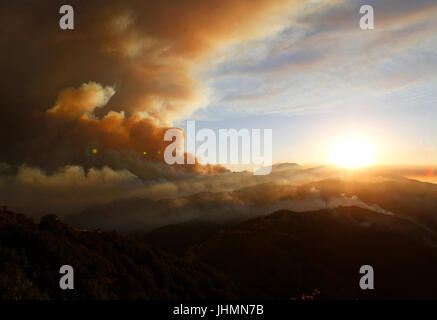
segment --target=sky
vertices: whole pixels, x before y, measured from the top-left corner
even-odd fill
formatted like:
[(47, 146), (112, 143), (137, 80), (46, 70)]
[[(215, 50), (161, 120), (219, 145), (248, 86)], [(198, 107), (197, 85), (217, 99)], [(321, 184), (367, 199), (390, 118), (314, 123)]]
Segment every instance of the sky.
[[(436, 25), (437, 9), (435, 1), (307, 1), (305, 5), (294, 13), (280, 31), (266, 37), (250, 41), (242, 41), (230, 49), (227, 56), (203, 74), (204, 80), (213, 95), (207, 106), (196, 111), (193, 116), (205, 121), (206, 126), (252, 128), (269, 126), (274, 128), (275, 158), (277, 162), (319, 163), (329, 161), (329, 150), (335, 141), (349, 135), (363, 136), (373, 144), (378, 151), (377, 162), (381, 164), (415, 164), (426, 165), (435, 162), (437, 128), (434, 124), (437, 110), (437, 38)], [(363, 4), (373, 5), (375, 12), (375, 30), (361, 30), (359, 26), (359, 7)], [(211, 119), (217, 123), (211, 125)]]
[[(183, 189), (179, 181), (201, 184), (197, 191), (211, 188), (214, 178), (203, 185), (202, 175), (226, 176), (230, 170), (242, 170), (247, 168), (203, 164), (169, 166), (163, 160), (163, 151), (169, 143), (162, 140), (166, 130), (175, 127), (185, 128), (187, 120), (196, 120), (197, 128), (224, 129), (273, 129), (273, 162), (317, 166), (329, 164), (333, 145), (345, 138), (356, 136), (368, 141), (376, 151), (375, 165), (391, 166), (402, 176), (399, 166), (410, 166), (408, 172), (414, 176), (435, 175), (433, 167), (437, 162), (437, 89), (437, 2), (433, 0), (330, 0), (208, 0), (167, 1), (157, 0), (119, 0), (69, 1), (74, 10), (74, 30), (61, 30), (59, 25), (61, 1), (25, 0), (0, 4), (0, 50), (2, 76), (0, 80), (0, 147), (0, 188), (4, 194), (0, 201), (18, 204), (25, 199), (31, 208), (43, 193), (49, 207), (51, 196), (87, 203), (137, 195), (153, 194), (168, 191), (168, 185), (178, 181), (174, 196)], [(362, 30), (359, 25), (361, 4), (374, 7), (375, 25), (374, 30)]]

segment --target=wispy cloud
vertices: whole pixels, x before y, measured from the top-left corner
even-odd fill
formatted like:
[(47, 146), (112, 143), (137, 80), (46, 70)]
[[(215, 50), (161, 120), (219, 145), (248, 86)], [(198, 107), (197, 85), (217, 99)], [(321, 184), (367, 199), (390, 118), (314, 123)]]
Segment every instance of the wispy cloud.
[[(219, 64), (206, 76), (211, 86), (217, 93), (216, 99), (210, 103), (211, 115), (217, 109), (230, 111), (237, 108), (243, 112), (254, 112), (301, 111), (303, 105), (313, 110), (315, 105), (334, 107), (348, 104), (349, 99), (354, 99), (358, 94), (363, 100), (377, 98), (394, 91), (403, 91), (414, 85), (422, 86), (437, 76), (435, 48), (437, 44), (437, 4), (433, 1), (390, 1), (317, 1), (303, 9), (290, 21), (288, 26), (273, 37), (242, 44), (229, 53), (229, 59)], [(364, 31), (359, 28), (359, 8), (361, 4), (369, 4), (374, 6), (376, 28), (371, 31)]]

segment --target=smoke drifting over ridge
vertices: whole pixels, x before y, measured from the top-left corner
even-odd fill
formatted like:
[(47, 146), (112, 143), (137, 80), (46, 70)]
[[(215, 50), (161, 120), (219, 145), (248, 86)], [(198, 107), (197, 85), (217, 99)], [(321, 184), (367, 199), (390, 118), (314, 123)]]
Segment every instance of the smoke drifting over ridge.
[[(304, 211), (354, 205), (384, 214), (391, 214), (390, 207), (379, 205), (378, 198), (362, 198), (363, 190), (358, 188), (356, 193), (347, 192), (354, 183), (355, 177), (349, 177), (341, 170), (327, 167), (307, 168), (292, 164), (274, 165), (272, 174), (265, 176), (255, 176), (250, 172), (225, 172), (215, 175), (198, 175), (172, 181), (164, 180), (146, 181), (138, 178), (127, 170), (115, 171), (107, 167), (85, 171), (81, 167), (75, 166), (66, 167), (52, 175), (48, 175), (37, 168), (21, 167), (17, 175), (2, 174), (0, 181), (1, 194), (0, 201), (7, 199), (14, 210), (18, 209), (36, 216), (54, 212), (76, 226), (84, 228), (103, 228), (109, 230), (114, 229), (126, 231), (147, 230), (168, 224), (199, 220), (217, 223), (237, 222), (282, 209)], [(409, 193), (418, 188), (406, 179), (395, 180), (386, 178), (378, 174), (372, 175), (366, 174), (368, 179), (363, 182), (365, 190), (373, 188), (386, 180), (398, 183)], [(430, 200), (433, 196), (432, 188), (424, 188), (430, 192)]]
[(300, 212), (347, 206), (354, 206), (377, 212), (384, 215), (395, 215), (429, 230), (437, 231), (437, 219), (434, 213), (437, 209), (437, 185), (415, 181), (398, 176), (365, 170), (357, 172), (327, 167), (310, 168), (289, 164), (274, 165), (271, 175), (257, 177), (248, 172), (232, 173), (222, 173), (214, 177), (205, 176), (169, 183), (155, 185), (150, 190), (149, 197), (145, 195), (115, 200), (108, 203), (97, 204), (90, 206), (81, 212), (65, 217), (71, 223), (79, 227), (92, 228), (115, 229), (125, 231), (145, 231), (171, 224), (198, 221), (221, 224), (235, 223), (284, 209)]

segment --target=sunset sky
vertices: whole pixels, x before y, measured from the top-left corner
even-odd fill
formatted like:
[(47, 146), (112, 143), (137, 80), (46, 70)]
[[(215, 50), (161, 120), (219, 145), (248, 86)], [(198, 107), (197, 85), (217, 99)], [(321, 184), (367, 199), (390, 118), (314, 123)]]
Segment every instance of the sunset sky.
[[(0, 4), (0, 38), (2, 73), (0, 81), (0, 147), (0, 185), (5, 203), (34, 205), (35, 201), (50, 207), (55, 193), (60, 204), (66, 196), (73, 204), (78, 198), (86, 204), (123, 197), (160, 194), (164, 197), (170, 186), (177, 196), (189, 186), (200, 192), (216, 183), (222, 188), (220, 178), (209, 180), (201, 175), (224, 173), (225, 167), (200, 165), (173, 167), (163, 163), (164, 131), (175, 126), (185, 128), (186, 120), (197, 120), (197, 128), (273, 129), (273, 162), (277, 164), (287, 162), (315, 166), (329, 164), (333, 147), (345, 138), (357, 137), (369, 143), (375, 152), (374, 165), (389, 166), (399, 175), (430, 178), (436, 175), (433, 165), (437, 163), (437, 2), (433, 0), (339, 0), (281, 1), (273, 0), (105, 1), (69, 1), (75, 12), (74, 30), (61, 30), (59, 25), (61, 1), (40, 1), (27, 0)], [(364, 4), (373, 6), (375, 11), (375, 30), (361, 30), (359, 8)], [(236, 187), (226, 177), (224, 185)]]
[[(206, 107), (196, 111), (193, 116), (205, 121), (205, 126), (220, 127), (274, 128), (274, 159), (278, 162), (319, 163), (329, 161), (329, 150), (336, 140), (349, 135), (358, 135), (372, 142), (378, 151), (377, 162), (383, 164), (431, 164), (437, 161), (436, 149), (437, 129), (435, 122), (437, 114), (436, 100), (437, 74), (437, 5), (435, 1), (308, 1), (287, 20), (279, 31), (262, 38), (250, 41), (242, 41), (230, 49), (227, 55), (217, 63), (208, 64), (202, 75), (209, 91), (213, 94)], [(362, 32), (358, 24), (359, 18), (358, 9), (361, 4), (371, 4), (375, 10), (375, 30)]]
[[(269, 303), (278, 300), (290, 308), (312, 300), (354, 300), (437, 299), (437, 0), (0, 0), (0, 300), (110, 300), (163, 301), (152, 306), (167, 316), (247, 315), (268, 316), (273, 309)], [(255, 298), (257, 304), (238, 303)]]

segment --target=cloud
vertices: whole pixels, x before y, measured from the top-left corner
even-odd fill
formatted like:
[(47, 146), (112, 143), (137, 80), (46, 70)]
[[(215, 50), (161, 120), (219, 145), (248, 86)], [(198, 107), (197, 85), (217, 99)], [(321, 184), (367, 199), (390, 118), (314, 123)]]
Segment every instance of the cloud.
[[(110, 99), (115, 93), (115, 91), (113, 87), (108, 86), (104, 88), (101, 85), (94, 82), (89, 82), (81, 85), (78, 89), (72, 88), (68, 88), (61, 91), (54, 107), (45, 111), (49, 114), (62, 117), (75, 118), (81, 116), (92, 115), (95, 109), (106, 105)], [(115, 113), (108, 115), (111, 119), (118, 115)]]
[(51, 175), (45, 174), (41, 169), (33, 167), (22, 166), (20, 167), (17, 175), (17, 179), (19, 183), (26, 187), (43, 188), (51, 189), (55, 190), (59, 188), (68, 188), (68, 189), (76, 187), (82, 188), (93, 187), (101, 187), (106, 188), (115, 184), (116, 185), (133, 182), (138, 178), (127, 170), (115, 171), (107, 167), (100, 169), (91, 168), (87, 173), (82, 167), (76, 166), (67, 166), (61, 169), (57, 172)]
[[(59, 28), (59, 9), (63, 2), (55, 0), (40, 3), (30, 0), (0, 5), (0, 28), (9, 31), (0, 34), (0, 45), (5, 48), (0, 54), (4, 76), (0, 81), (0, 117), (3, 121), (0, 131), (1, 161), (17, 167), (24, 163), (50, 171), (66, 165), (79, 165), (85, 168), (108, 166), (116, 170), (125, 168), (144, 178), (153, 178), (154, 169), (140, 155), (146, 151), (152, 161), (160, 162), (159, 152), (163, 149), (163, 132), (176, 120), (181, 119), (207, 104), (208, 90), (197, 76), (198, 70), (216, 50), (244, 39), (266, 34), (280, 27), (288, 7), (293, 9), (295, 1), (278, 2), (271, 0), (249, 1), (214, 0), (206, 2), (198, 0), (180, 1), (99, 0), (91, 2), (73, 1), (69, 3), (75, 10), (75, 31), (64, 31)], [(216, 172), (214, 167), (189, 166), (188, 172)], [(87, 149), (100, 149), (97, 157), (89, 157)], [(167, 177), (176, 169), (169, 167)]]
[(126, 170), (114, 170), (107, 167), (100, 169), (93, 168), (86, 170), (77, 166), (66, 166), (51, 174), (34, 167), (21, 166), (16, 174), (2, 174), (0, 180), (0, 203), (4, 203), (14, 210), (20, 210), (34, 216), (40, 216), (49, 213), (55, 213), (78, 227), (112, 229), (127, 231), (140, 230), (148, 230), (165, 225), (193, 220), (202, 220), (214, 223), (234, 223), (283, 209), (287, 209), (300, 212), (343, 206), (356, 206), (384, 214), (399, 214), (399, 208), (376, 197), (369, 197), (369, 191), (380, 188), (381, 183), (396, 182), (411, 194), (415, 187), (406, 179), (384, 177), (381, 173), (367, 173), (360, 187), (354, 182), (358, 177), (347, 177), (342, 170), (326, 167), (308, 168), (291, 164), (274, 165), (271, 176), (255, 176), (249, 172), (223, 172), (213, 176), (207, 175), (188, 176), (172, 181), (161, 179), (145, 181)]
[(180, 165), (171, 167), (166, 165), (163, 158), (164, 151), (169, 143), (164, 141), (164, 133), (170, 128), (159, 124), (156, 119), (146, 117), (139, 112), (126, 116), (124, 111), (109, 111), (105, 114), (98, 115), (98, 109), (107, 104), (116, 93), (113, 87), (105, 86), (94, 82), (83, 83), (79, 88), (67, 88), (61, 91), (55, 105), (39, 117), (40, 128), (36, 137), (24, 141), (14, 147), (14, 155), (18, 157), (11, 163), (18, 164), (23, 163), (52, 171), (64, 166), (82, 166), (86, 169), (108, 166), (116, 170), (128, 169), (142, 179), (154, 179), (158, 177), (169, 179), (177, 179), (179, 174), (212, 174), (227, 170), (219, 165)]
[[(417, 101), (411, 102), (401, 98), (401, 94), (409, 95), (420, 90), (426, 90), (430, 80), (436, 78), (437, 71), (434, 50), (437, 40), (435, 35), (437, 10), (436, 1), (424, 1), (412, 2), (407, 0), (367, 1), (345, 1), (312, 1), (303, 9), (298, 11), (287, 27), (273, 36), (240, 44), (231, 50), (222, 63), (215, 65), (208, 74), (209, 83), (218, 93), (210, 104), (207, 115), (222, 114), (249, 113), (255, 114), (280, 112), (299, 113), (303, 111), (324, 110), (343, 108), (350, 110), (350, 106), (383, 103), (386, 96), (395, 92), (391, 97), (394, 105), (418, 105)], [(375, 29), (371, 31), (364, 31), (359, 28), (359, 7), (364, 4), (373, 5), (375, 10)]]
[[(383, 214), (394, 214), (382, 208), (377, 204), (364, 202), (359, 196), (346, 194), (343, 190), (329, 190), (338, 183), (331, 179), (341, 176), (341, 172), (327, 168), (313, 168), (307, 169), (294, 165), (276, 165), (273, 169), (274, 179), (264, 176), (258, 179), (245, 173), (224, 173), (212, 179), (202, 177), (172, 183), (173, 187), (169, 193), (161, 194), (159, 198), (134, 197), (116, 200), (105, 204), (93, 205), (79, 213), (71, 215), (65, 218), (72, 224), (86, 228), (95, 228), (114, 229), (126, 231), (146, 231), (166, 225), (198, 220), (221, 224), (235, 223), (283, 209), (301, 212), (345, 206), (356, 206)], [(367, 182), (367, 188), (371, 189), (373, 184), (379, 181), (376, 176)], [(186, 189), (185, 184), (191, 185), (190, 191)], [(233, 180), (230, 184), (226, 184), (225, 180)], [(278, 176), (285, 177), (281, 181)], [(326, 184), (319, 184), (318, 180)], [(402, 182), (407, 184), (408, 180)]]
[[(353, 172), (335, 167), (305, 167), (293, 164), (276, 164), (269, 176), (255, 176), (250, 172), (223, 172), (213, 175), (181, 175), (171, 181), (160, 177), (153, 180), (144, 180), (127, 170), (114, 170), (108, 167), (85, 169), (79, 166), (64, 166), (51, 174), (37, 167), (21, 166), (16, 173), (8, 169), (0, 175), (0, 204), (35, 217), (50, 213), (54, 213), (78, 227), (125, 231), (148, 230), (170, 224), (199, 220), (221, 224), (238, 222), (284, 209), (300, 212), (345, 206), (356, 206), (383, 214), (392, 214), (430, 229), (437, 230), (437, 219), (433, 213), (437, 210), (435, 199), (437, 195), (437, 185), (415, 181), (394, 174), (402, 171), (401, 167), (357, 170)], [(414, 172), (408, 166), (403, 172)]]

